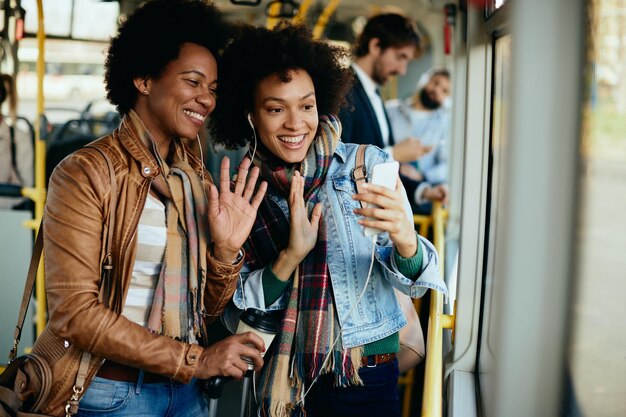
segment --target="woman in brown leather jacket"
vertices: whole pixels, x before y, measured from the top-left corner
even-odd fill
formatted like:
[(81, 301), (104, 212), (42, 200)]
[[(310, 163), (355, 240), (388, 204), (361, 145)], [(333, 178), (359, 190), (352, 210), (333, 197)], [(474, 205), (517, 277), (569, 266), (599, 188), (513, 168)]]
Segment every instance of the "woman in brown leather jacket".
[[(265, 349), (261, 338), (249, 333), (233, 336), (206, 347), (206, 325), (220, 315), (234, 291), (243, 256), (241, 248), (251, 228), (267, 185), (263, 183), (255, 190), (259, 171), (246, 160), (241, 164), (233, 191), (229, 184), (229, 159), (222, 161), (219, 193), (201, 162), (184, 143), (194, 139), (217, 103), (215, 93), (219, 52), (228, 40), (230, 30), (217, 9), (200, 0), (156, 0), (146, 3), (124, 22), (110, 44), (106, 61), (105, 82), (109, 98), (124, 118), (116, 131), (64, 159), (51, 176), (44, 220), (46, 288), (49, 305), (49, 323), (33, 350), (53, 365), (53, 386), (42, 412), (64, 416), (65, 408), (81, 416), (98, 415), (190, 416), (206, 414), (206, 405), (197, 380), (219, 375), (241, 378), (247, 367), (241, 356), (251, 357), (257, 370), (263, 365), (260, 353)], [(112, 241), (113, 273), (111, 283), (101, 283), (101, 263), (107, 230), (112, 181), (102, 150), (112, 162), (118, 190)], [(78, 370), (84, 352), (91, 354), (88, 369)], [(77, 384), (77, 373), (85, 377), (85, 384)], [(69, 403), (73, 385), (77, 394)]]

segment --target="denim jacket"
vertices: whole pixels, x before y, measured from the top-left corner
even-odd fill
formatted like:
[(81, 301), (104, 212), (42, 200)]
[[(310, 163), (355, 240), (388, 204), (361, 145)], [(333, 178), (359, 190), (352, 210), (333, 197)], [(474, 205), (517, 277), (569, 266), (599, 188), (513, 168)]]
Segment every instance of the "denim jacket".
[[(396, 288), (414, 298), (420, 298), (430, 287), (448, 294), (439, 274), (437, 253), (431, 243), (423, 238), (419, 238), (423, 256), (421, 271), (416, 282), (401, 274), (395, 264), (392, 243), (387, 233), (378, 234), (374, 249), (372, 238), (364, 235), (362, 226), (357, 223), (360, 217), (353, 213), (354, 209), (360, 207), (360, 202), (352, 199), (352, 195), (357, 193), (356, 184), (352, 177), (352, 169), (355, 165), (358, 145), (339, 142), (319, 196), (323, 206), (322, 211), (327, 229), (328, 263), (338, 317), (342, 330), (343, 348), (349, 348), (364, 345), (398, 332), (407, 322), (400, 308), (392, 287)], [(250, 307), (266, 310), (286, 309), (290, 286), (278, 300), (269, 306), (265, 306), (262, 279), (263, 269), (251, 271), (244, 265), (233, 301), (239, 312), (231, 307), (225, 314), (224, 320), (228, 328), (236, 328), (236, 318), (243, 309)], [(365, 164), (370, 175), (373, 165), (392, 160), (387, 153), (374, 146), (368, 146), (365, 153)], [(281, 196), (268, 193), (265, 198), (273, 199), (289, 219), (288, 201)], [(362, 298), (353, 306), (362, 292), (368, 276), (373, 250), (375, 257), (372, 273)], [(410, 206), (405, 194), (405, 206), (410, 214)]]

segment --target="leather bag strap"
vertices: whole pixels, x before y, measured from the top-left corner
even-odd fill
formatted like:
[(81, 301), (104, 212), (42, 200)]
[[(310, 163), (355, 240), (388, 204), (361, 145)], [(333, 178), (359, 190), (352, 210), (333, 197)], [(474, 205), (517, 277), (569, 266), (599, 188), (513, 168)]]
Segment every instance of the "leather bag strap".
[[(368, 172), (365, 163), (365, 153), (366, 145), (360, 144), (358, 147), (355, 166), (352, 170), (352, 176), (356, 184), (357, 191), (360, 193), (364, 193), (363, 186), (362, 188), (364, 182), (367, 182), (367, 176)], [(361, 207), (363, 204), (361, 201)]]
[(15, 359), (17, 355), (17, 349), (21, 336), (22, 330), (29, 304), (29, 302), (33, 292), (35, 280), (43, 247), (43, 221), (37, 236), (30, 263), (24, 290), (17, 322), (14, 334), (13, 346), (9, 354), (9, 363)]

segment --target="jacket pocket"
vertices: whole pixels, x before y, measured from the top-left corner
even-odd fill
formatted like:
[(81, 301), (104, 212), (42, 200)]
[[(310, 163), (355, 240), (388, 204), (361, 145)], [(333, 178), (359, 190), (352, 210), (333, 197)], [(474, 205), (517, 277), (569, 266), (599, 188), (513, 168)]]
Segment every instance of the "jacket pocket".
[(92, 382), (79, 403), (79, 412), (83, 415), (88, 415), (92, 413), (100, 413), (105, 416), (108, 413), (117, 412), (121, 411), (127, 404), (131, 393), (131, 384), (127, 382), (123, 382), (113, 381), (102, 378), (96, 377)]
[(354, 214), (353, 210), (361, 207), (360, 202), (352, 199), (352, 196), (357, 193), (356, 186), (351, 177), (344, 175), (332, 177), (333, 190), (335, 195), (344, 215), (348, 218), (362, 218)]
[[(49, 394), (41, 410), (41, 412), (55, 416), (65, 415), (65, 407), (72, 394), (72, 388), (75, 383), (78, 370), (82, 355), (82, 351), (73, 345), (66, 344), (65, 341), (54, 334), (47, 326), (36, 341), (33, 347), (33, 353), (39, 356), (49, 364), (51, 365), (52, 377), (52, 382)], [(102, 359), (94, 355), (92, 355), (88, 373), (87, 383), (97, 371)]]

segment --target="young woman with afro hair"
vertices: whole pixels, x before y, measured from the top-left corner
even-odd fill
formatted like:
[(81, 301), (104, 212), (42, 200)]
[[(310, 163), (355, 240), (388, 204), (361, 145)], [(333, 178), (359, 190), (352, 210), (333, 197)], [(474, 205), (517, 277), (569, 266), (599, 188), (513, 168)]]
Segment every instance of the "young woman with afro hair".
[[(346, 53), (338, 47), (313, 39), (306, 28), (284, 23), (273, 29), (245, 27), (224, 52), (217, 91), (220, 100), (210, 124), (215, 142), (230, 148), (249, 146), (249, 154), (268, 187), (250, 235), (244, 246), (246, 253), (241, 282), (224, 317), (228, 327), (234, 327), (238, 313), (247, 308), (282, 311), (280, 330), (264, 358), (265, 364), (257, 381), (260, 415), (279, 416), (399, 416), (398, 370), (399, 330), (407, 323), (394, 295), (394, 287), (417, 298), (429, 287), (442, 284), (438, 275), (437, 256), (433, 246), (414, 232), (407, 197), (398, 179), (394, 190), (366, 183), (366, 193), (358, 193), (354, 176), (358, 145), (341, 143), (341, 126), (336, 115), (343, 104), (352, 80), (345, 63)], [(365, 148), (365, 166), (369, 168), (390, 160), (390, 156), (375, 146)], [(375, 239), (364, 235), (364, 226), (376, 227), (382, 231)], [(378, 208), (362, 208), (361, 204), (376, 204)]]
[[(64, 159), (51, 176), (44, 218), (44, 244), (49, 323), (32, 350), (53, 364), (53, 390), (41, 411), (51, 415), (65, 415), (66, 403), (77, 416), (199, 416), (208, 414), (199, 380), (219, 375), (241, 378), (249, 365), (240, 357), (250, 357), (256, 368), (262, 367), (263, 340), (252, 333), (231, 336), (207, 347), (206, 325), (218, 317), (233, 294), (244, 256), (241, 248), (250, 231), (266, 185), (257, 186), (258, 168), (248, 171), (249, 162), (240, 164), (239, 179), (231, 191), (228, 175), (229, 159), (223, 159), (219, 192), (199, 158), (192, 153), (186, 143), (197, 139), (198, 133), (216, 106), (216, 84), (221, 51), (231, 37), (231, 29), (216, 8), (201, 0), (153, 0), (145, 3), (124, 21), (110, 43), (105, 64), (105, 81), (108, 97), (123, 117), (119, 129)], [(112, 273), (110, 281), (101, 282), (101, 264), (109, 226), (114, 224), (111, 249)], [(68, 403), (82, 357), (92, 359), (87, 362), (85, 384), (78, 391), (78, 406)], [(113, 191), (110, 173), (104, 154), (111, 160), (117, 187), (115, 212), (108, 213)]]

